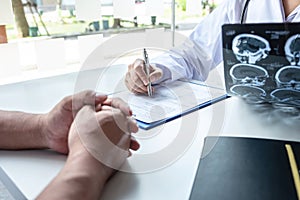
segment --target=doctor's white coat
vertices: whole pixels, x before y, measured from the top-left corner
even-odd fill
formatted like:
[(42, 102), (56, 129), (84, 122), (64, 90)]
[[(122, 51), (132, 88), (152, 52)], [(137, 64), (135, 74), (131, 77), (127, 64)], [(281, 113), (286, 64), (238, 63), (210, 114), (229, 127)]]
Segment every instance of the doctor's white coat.
[[(152, 59), (151, 63), (163, 69), (164, 73), (163, 78), (159, 81), (169, 81), (176, 80), (180, 78), (195, 79), (205, 81), (210, 71), (222, 62), (222, 36), (221, 25), (228, 23), (241, 23), (241, 16), (246, 0), (223, 0), (223, 2), (209, 15), (202, 20), (197, 26), (184, 44), (179, 47), (173, 49), (159, 57)], [(282, 22), (300, 22), (300, 5), (288, 16), (286, 18), (285, 15), (282, 0), (251, 0), (248, 5), (247, 11), (244, 19), (244, 23), (259, 23)]]

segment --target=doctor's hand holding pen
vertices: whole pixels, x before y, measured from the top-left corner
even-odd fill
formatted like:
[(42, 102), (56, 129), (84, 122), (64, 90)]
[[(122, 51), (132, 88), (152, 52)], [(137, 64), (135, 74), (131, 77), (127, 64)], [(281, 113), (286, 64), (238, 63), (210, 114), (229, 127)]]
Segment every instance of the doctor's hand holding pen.
[(163, 71), (159, 68), (154, 65), (150, 65), (150, 63), (148, 67), (149, 71), (149, 76), (147, 76), (146, 65), (145, 61), (141, 59), (136, 59), (133, 63), (128, 66), (128, 70), (126, 74), (125, 81), (125, 83), (129, 91), (136, 94), (145, 94), (149, 96), (151, 96), (150, 94), (154, 92), (154, 88), (152, 87), (149, 88), (149, 84), (154, 83), (160, 79), (163, 75)]

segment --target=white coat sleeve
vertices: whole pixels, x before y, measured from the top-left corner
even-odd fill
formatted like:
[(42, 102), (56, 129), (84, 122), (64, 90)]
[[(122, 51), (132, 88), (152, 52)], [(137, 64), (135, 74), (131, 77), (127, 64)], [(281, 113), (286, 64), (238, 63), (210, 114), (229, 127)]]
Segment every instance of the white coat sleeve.
[(243, 0), (224, 0), (215, 10), (200, 22), (186, 41), (180, 46), (169, 51), (158, 57), (151, 60), (151, 64), (155, 64), (158, 67), (162, 68), (163, 72), (163, 76), (159, 82), (164, 81), (173, 81), (181, 78), (194, 79), (205, 81), (210, 71), (222, 62), (222, 25), (226, 23), (236, 23), (239, 21)]

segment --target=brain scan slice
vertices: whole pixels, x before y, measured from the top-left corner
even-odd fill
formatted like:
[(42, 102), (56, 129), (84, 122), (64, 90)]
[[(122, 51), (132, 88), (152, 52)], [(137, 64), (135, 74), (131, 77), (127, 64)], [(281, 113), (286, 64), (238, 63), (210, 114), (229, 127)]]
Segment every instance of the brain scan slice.
[(230, 75), (233, 81), (233, 83), (237, 84), (247, 84), (251, 85), (262, 86), (264, 85), (266, 80), (269, 76), (267, 70), (261, 67), (256, 65), (246, 64), (241, 63), (233, 66), (230, 70)]
[(287, 40), (284, 48), (287, 60), (289, 61), (291, 65), (300, 65), (300, 34), (297, 34), (292, 36)]
[(262, 37), (256, 35), (250, 34), (238, 34), (233, 40), (232, 45), (232, 49), (237, 59), (242, 63), (247, 63), (254, 64), (260, 60), (266, 58), (268, 55), (271, 49), (268, 41)]
[(248, 101), (249, 102), (256, 103), (263, 102), (265, 97), (266, 97), (266, 93), (265, 90), (259, 87), (248, 85), (233, 85), (230, 89), (231, 92), (237, 95), (242, 97)]
[(281, 89), (277, 89), (271, 92), (270, 95), (272, 98), (274, 102), (276, 102), (292, 104), (298, 107), (300, 106), (300, 91), (298, 90), (287, 88), (279, 88)]
[(281, 68), (276, 72), (275, 79), (278, 87), (280, 87), (291, 88), (300, 90), (300, 66), (286, 66)]

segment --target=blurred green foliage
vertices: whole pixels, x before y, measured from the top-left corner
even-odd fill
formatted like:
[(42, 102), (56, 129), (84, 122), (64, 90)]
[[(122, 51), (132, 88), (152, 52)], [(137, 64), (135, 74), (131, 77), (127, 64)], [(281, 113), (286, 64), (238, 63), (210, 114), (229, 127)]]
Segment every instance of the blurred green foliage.
[(178, 5), (181, 7), (182, 11), (186, 11), (186, 0), (178, 0)]

